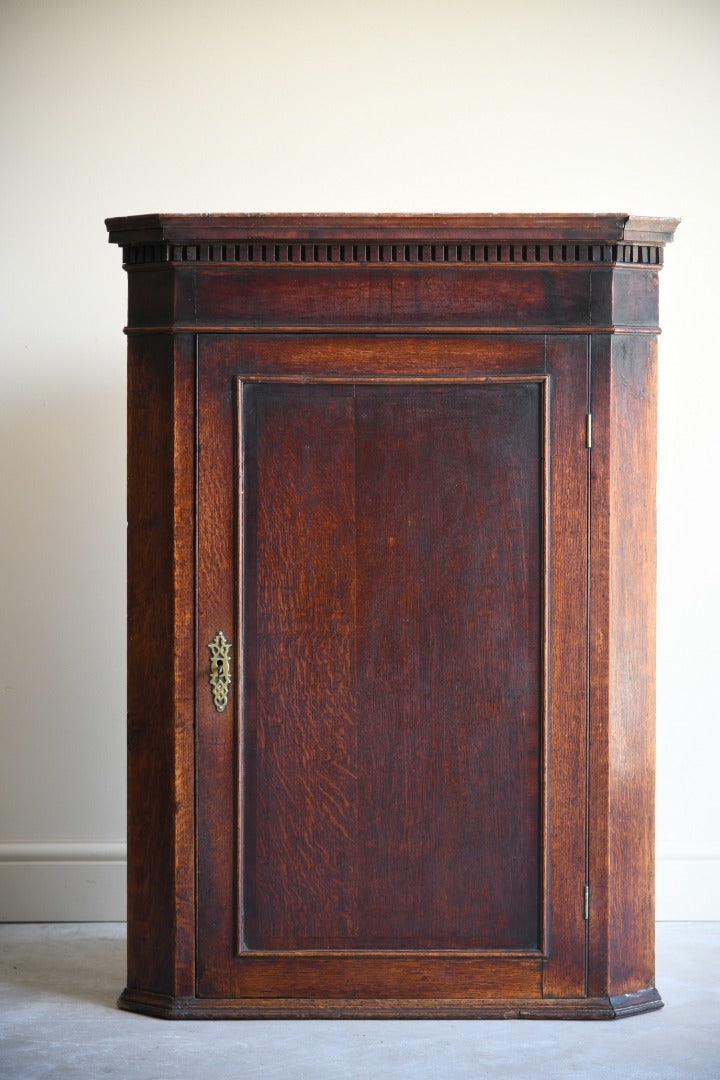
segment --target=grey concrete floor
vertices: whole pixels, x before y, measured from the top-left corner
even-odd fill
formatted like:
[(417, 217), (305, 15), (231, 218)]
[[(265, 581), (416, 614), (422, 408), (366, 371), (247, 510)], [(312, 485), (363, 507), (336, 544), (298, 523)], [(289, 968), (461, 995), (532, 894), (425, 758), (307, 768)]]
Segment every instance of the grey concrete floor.
[(227, 1078), (309, 1080), (332, 1078), (404, 1078), (442, 1080), (495, 1078), (561, 1080), (565, 1077), (616, 1080), (720, 1080), (720, 923), (660, 923), (657, 934), (657, 984), (666, 1003), (662, 1011), (612, 1022), (503, 1021), (337, 1021), (167, 1022), (118, 1011), (114, 1003), (124, 981), (125, 928), (123, 924), (0, 924), (0, 1077), (4, 1080), (67, 1080), (115, 1077), (131, 1080), (223, 1080)]

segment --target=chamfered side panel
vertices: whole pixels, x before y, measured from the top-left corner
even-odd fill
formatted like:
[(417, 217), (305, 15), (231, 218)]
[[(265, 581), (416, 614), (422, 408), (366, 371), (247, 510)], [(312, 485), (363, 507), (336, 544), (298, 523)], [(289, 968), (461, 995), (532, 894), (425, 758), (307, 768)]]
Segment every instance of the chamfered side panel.
[(610, 524), (611, 570), (610, 577), (609, 762), (610, 837), (609, 898), (610, 939), (609, 948), (610, 993), (621, 995), (654, 986), (655, 609), (656, 542), (655, 527), (657, 371), (657, 339), (628, 336), (612, 342), (610, 447), (611, 475)]
[(174, 995), (190, 994), (194, 981), (193, 715), (193, 530), (194, 468), (186, 447), (193, 443), (195, 370), (193, 338), (149, 335), (130, 339), (128, 353), (128, 951), (128, 991)]
[(241, 750), (243, 783), (241, 899), (244, 949), (371, 948), (541, 949), (541, 754), (543, 707), (543, 386), (537, 380), (458, 385), (245, 383), (242, 397), (244, 521), (244, 700)]
[(597, 434), (593, 456), (593, 680), (593, 776), (597, 778), (591, 794), (594, 826), (591, 849), (594, 874), (599, 883), (597, 924), (591, 927), (590, 988), (632, 998), (654, 985), (654, 737), (655, 701), (655, 487), (657, 382), (657, 339), (646, 334), (600, 339), (593, 347), (593, 395)]

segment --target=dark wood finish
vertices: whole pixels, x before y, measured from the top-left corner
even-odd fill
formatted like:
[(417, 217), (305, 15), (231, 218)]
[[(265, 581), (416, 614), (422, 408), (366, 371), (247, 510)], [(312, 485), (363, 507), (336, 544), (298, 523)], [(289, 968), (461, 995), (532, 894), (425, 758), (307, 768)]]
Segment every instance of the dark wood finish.
[(549, 574), (551, 605), (548, 676), (548, 824), (551, 841), (548, 852), (548, 906), (552, 921), (549, 954), (543, 968), (543, 997), (578, 997), (584, 996), (586, 931), (581, 902), (568, 902), (581, 894), (586, 878), (586, 752), (589, 719), (586, 698), (588, 666), (587, 647), (587, 450), (581, 429), (588, 402), (588, 350), (587, 337), (547, 338), (547, 368), (553, 373), (552, 448), (555, 467), (551, 478)]
[[(108, 221), (111, 240), (122, 244), (129, 277), (129, 962), (122, 1007), (175, 1018), (357, 1016), (610, 1018), (660, 1007), (653, 971), (652, 884), (655, 374), (658, 270), (677, 221), (612, 215), (338, 216), (155, 215)], [(233, 644), (229, 707), (218, 713), (209, 690), (207, 644), (221, 627)], [(587, 412), (593, 413), (593, 446), (586, 447)]]
[(385, 1002), (377, 999), (329, 998), (314, 997), (309, 999), (275, 998), (266, 1000), (233, 998), (207, 1001), (197, 998), (172, 998), (147, 991), (127, 989), (118, 1002), (121, 1008), (167, 1019), (298, 1019), (397, 1019), (491, 1019), (608, 1020), (662, 1008), (662, 1003), (656, 989), (610, 998), (606, 996), (562, 999), (533, 997), (525, 998), (461, 998), (424, 1000), (416, 997)]
[[(476, 333), (515, 330), (519, 332), (599, 330), (625, 326), (651, 330), (657, 322), (657, 277), (636, 266), (624, 269), (587, 260), (570, 263), (492, 262), (481, 266), (469, 264), (340, 264), (212, 263), (151, 264), (133, 267), (130, 276), (129, 326), (134, 329), (199, 329), (215, 331), (267, 328), (273, 332), (289, 327), (296, 333), (326, 331), (328, 326), (412, 332), (424, 327)], [(618, 274), (624, 288), (618, 293)]]
[(446, 244), (454, 242), (541, 245), (564, 241), (579, 245), (664, 244), (672, 240), (678, 219), (631, 216), (625, 213), (609, 214), (337, 214), (333, 215), (305, 214), (212, 214), (190, 215), (155, 214), (110, 218), (106, 222), (111, 242), (123, 245), (174, 243), (211, 246), (216, 242), (286, 242), (334, 243), (346, 241), (355, 244), (372, 241), (421, 247), (436, 243)]
[(638, 987), (652, 986), (654, 966), (654, 823), (653, 818), (655, 679), (655, 471), (656, 453), (657, 347), (655, 339), (625, 336), (597, 341), (593, 369), (594, 413), (599, 423), (592, 456), (593, 527), (590, 587), (596, 599), (591, 609), (592, 672), (590, 713), (598, 719), (592, 746), (592, 771), (597, 780), (591, 801), (593, 874), (599, 882), (596, 923), (591, 929), (591, 972), (596, 985), (609, 986), (612, 995), (632, 994)]
[(188, 449), (194, 442), (194, 341), (187, 337), (146, 337), (130, 340), (128, 358), (128, 743), (128, 924), (133, 928), (128, 938), (128, 983), (179, 996), (191, 994), (194, 988), (194, 660), (194, 460)]
[[(539, 806), (542, 639), (538, 633), (542, 595), (542, 383), (512, 382), (477, 384), (247, 384), (243, 393), (244, 483), (247, 502), (245, 578), (245, 947), (249, 949), (344, 948), (538, 948)], [(512, 652), (493, 647), (506, 638), (514, 643)]]
[[(199, 380), (200, 447), (205, 445), (203, 431), (211, 432), (212, 452), (201, 452), (200, 488), (203, 489), (204, 469), (214, 478), (212, 488), (208, 488), (208, 501), (233, 485), (233, 430), (235, 430), (227, 404), (234, 396), (231, 388), (239, 371), (243, 373), (244, 395), (258, 390), (275, 400), (275, 411), (282, 420), (283, 412), (277, 408), (290, 392), (290, 397), (296, 397), (299, 391), (309, 402), (321, 391), (330, 404), (314, 413), (308, 404), (305, 409), (296, 409), (292, 413), (293, 431), (299, 423), (302, 435), (292, 440), (292, 452), (299, 458), (304, 453), (308, 460), (302, 475), (312, 481), (310, 502), (304, 495), (305, 504), (333, 508), (333, 487), (342, 491), (332, 513), (323, 514), (311, 530), (297, 524), (302, 521), (303, 500), (298, 503), (299, 494), (294, 479), (299, 475), (298, 462), (279, 462), (276, 461), (283, 444), (279, 438), (265, 438), (266, 449), (271, 454), (264, 467), (273, 473), (272, 484), (265, 472), (264, 489), (278, 492), (284, 484), (287, 489), (281, 501), (294, 512), (269, 515), (253, 496), (254, 485), (251, 479), (252, 463), (245, 460), (243, 469), (243, 489), (252, 502), (251, 519), (258, 521), (258, 528), (271, 529), (263, 547), (271, 556), (270, 567), (278, 557), (287, 563), (288, 552), (307, 536), (313, 537), (313, 550), (308, 552), (308, 561), (301, 559), (296, 550), (283, 570), (282, 579), (291, 581), (298, 575), (308, 583), (313, 574), (323, 576), (329, 566), (336, 586), (332, 589), (320, 589), (317, 581), (306, 589), (305, 606), (300, 611), (307, 638), (302, 654), (305, 658), (301, 672), (296, 668), (284, 673), (275, 692), (282, 697), (284, 683), (289, 683), (294, 692), (284, 704), (284, 714), (292, 716), (289, 735), (281, 731), (281, 742), (286, 747), (280, 769), (274, 774), (283, 780), (267, 793), (276, 800), (285, 795), (287, 799), (287, 774), (296, 756), (306, 755), (305, 768), (312, 775), (313, 748), (329, 759), (319, 777), (328, 784), (327, 793), (333, 798), (333, 819), (324, 836), (311, 837), (317, 845), (313, 866), (307, 854), (307, 835), (314, 817), (322, 825), (322, 803), (307, 813), (309, 802), (312, 803), (312, 793), (303, 788), (302, 769), (295, 769), (297, 783), (290, 797), (299, 798), (302, 805), (297, 813), (285, 814), (285, 819), (292, 818), (285, 826), (280, 809), (278, 831), (282, 836), (281, 844), (275, 843), (275, 867), (266, 858), (265, 867), (277, 873), (282, 862), (287, 870), (294, 862), (301, 865), (301, 871), (310, 874), (310, 886), (316, 876), (326, 870), (325, 889), (335, 897), (337, 907), (331, 905), (330, 918), (341, 918), (343, 906), (338, 902), (349, 895), (353, 879), (363, 886), (367, 897), (367, 884), (372, 872), (367, 867), (368, 860), (367, 842), (358, 846), (353, 874), (351, 839), (344, 839), (357, 831), (358, 807), (347, 803), (347, 794), (358, 782), (347, 774), (342, 760), (338, 760), (337, 725), (346, 725), (345, 741), (339, 745), (349, 754), (352, 746), (352, 736), (361, 736), (360, 766), (366, 771), (361, 791), (367, 812), (374, 811), (377, 819), (378, 809), (368, 799), (367, 785), (374, 782), (374, 770), (369, 769), (373, 753), (378, 754), (374, 742), (383, 738), (382, 730), (378, 730), (375, 741), (368, 720), (360, 726), (356, 709), (349, 709), (347, 700), (339, 715), (337, 709), (324, 738), (307, 746), (302, 708), (298, 710), (298, 701), (307, 708), (312, 707), (312, 695), (308, 701), (303, 697), (304, 680), (314, 680), (313, 689), (322, 702), (330, 697), (335, 704), (332, 689), (344, 685), (353, 678), (349, 670), (347, 646), (343, 643), (343, 627), (349, 622), (347, 612), (343, 615), (343, 599), (347, 608), (348, 584), (338, 589), (343, 580), (349, 581), (349, 575), (343, 577), (345, 561), (351, 565), (355, 558), (356, 529), (352, 517), (354, 508), (349, 504), (355, 500), (355, 482), (352, 485), (342, 481), (351, 467), (355, 471), (355, 459), (363, 460), (361, 444), (356, 449), (350, 447), (349, 432), (342, 438), (342, 425), (338, 418), (348, 413), (355, 419), (355, 402), (360, 402), (359, 417), (367, 408), (367, 399), (374, 400), (374, 411), (387, 398), (391, 403), (399, 393), (401, 398), (412, 398), (422, 391), (437, 400), (450, 395), (454, 399), (456, 411), (468, 408), (464, 399), (469, 390), (471, 396), (482, 390), (500, 393), (521, 389), (536, 399), (537, 408), (540, 406), (540, 388), (545, 386), (544, 366), (544, 346), (541, 340), (534, 344), (535, 366), (541, 374), (530, 380), (521, 376), (520, 379), (493, 380), (489, 386), (485, 377), (471, 384), (460, 374), (460, 385), (466, 391), (458, 396), (458, 379), (439, 376), (430, 385), (381, 375), (384, 359), (388, 353), (388, 342), (375, 342), (375, 349), (365, 348), (365, 363), (375, 365), (375, 374), (358, 385), (353, 381), (338, 382), (333, 376), (331, 384), (325, 381), (329, 376), (321, 376), (310, 387), (305, 376), (297, 376), (297, 366), (312, 370), (324, 353), (323, 341), (317, 356), (313, 340), (303, 339), (302, 343), (288, 341), (286, 338), (270, 341), (263, 339), (259, 342), (247, 337), (238, 341), (230, 336), (220, 339), (201, 337), (199, 342)], [(219, 765), (215, 756), (207, 774), (208, 797), (199, 800), (201, 878), (207, 888), (207, 900), (199, 916), (200, 994), (239, 994), (248, 984), (256, 987), (255, 992), (264, 991), (264, 996), (287, 994), (291, 985), (296, 985), (298, 996), (316, 987), (320, 969), (324, 978), (338, 985), (349, 980), (358, 992), (361, 984), (356, 974), (350, 980), (351, 959), (345, 959), (339, 966), (333, 966), (327, 957), (288, 955), (287, 946), (302, 944), (298, 941), (275, 941), (275, 945), (286, 945), (285, 956), (241, 955), (238, 959), (222, 946), (223, 941), (234, 941), (233, 913), (223, 899), (232, 894), (236, 846), (230, 833), (224, 825), (232, 816), (232, 804), (223, 801), (229, 799), (230, 791), (220, 794), (214, 781), (218, 770), (228, 775), (233, 769), (233, 737), (231, 720), (218, 723), (218, 716), (208, 716), (208, 741), (212, 743), (212, 752), (216, 754), (221, 727), (228, 732), (222, 736), (225, 758)], [(395, 986), (407, 988), (413, 982), (428, 994), (428, 984), (436, 994), (442, 986), (445, 993), (454, 995), (468, 988), (462, 972), (471, 972), (475, 987), (489, 978), (488, 969), (497, 961), (487, 956), (479, 969), (477, 964), (468, 969), (465, 956), (459, 971), (451, 956), (427, 956), (427, 949), (421, 955), (394, 959), (382, 955), (364, 956), (362, 968), (375, 997), (386, 997)], [(221, 553), (207, 568), (213, 580), (205, 585), (201, 576), (199, 593), (213, 596), (213, 604), (229, 614), (234, 603), (233, 582), (240, 577), (239, 572), (228, 573), (222, 568), (232, 552), (233, 532), (230, 523), (223, 529), (223, 538), (215, 531), (216, 554)], [(539, 944), (518, 942), (513, 951), (518, 960), (513, 965), (506, 962), (500, 976), (505, 996), (517, 996), (528, 992), (528, 985), (539, 987)], [(331, 843), (339, 838), (334, 834), (338, 804), (342, 807), (345, 795), (345, 817), (339, 843), (334, 843), (339, 858), (345, 858), (348, 868), (340, 881), (333, 877), (333, 863), (321, 865)], [(269, 381), (270, 376), (250, 374), (251, 358), (257, 356), (261, 345), (261, 356), (267, 349), (269, 355), (274, 355), (276, 382)], [(436, 340), (415, 341), (412, 349), (416, 362), (437, 363), (440, 343)], [(281, 635), (281, 642), (265, 655), (264, 667), (277, 656), (284, 665), (288, 654), (288, 637), (292, 646), (294, 633), (282, 628), (275, 632)], [(501, 346), (506, 360), (511, 360), (516, 352), (518, 363), (526, 362), (528, 350), (525, 342), (513, 343), (501, 340), (495, 343), (495, 358)], [(248, 656), (254, 637), (247, 627), (257, 621), (254, 604), (245, 605), (246, 639), (246, 678), (252, 679), (253, 663)], [(308, 598), (332, 596), (334, 617), (307, 607)], [(522, 447), (525, 455), (535, 453), (535, 468), (540, 472), (544, 449), (538, 426), (536, 446)], [(349, 339), (342, 350), (335, 345), (334, 361), (343, 370), (346, 355), (351, 359), (356, 347)], [(377, 588), (374, 591), (367, 586), (355, 591), (353, 599), (365, 597), (367, 603), (382, 604), (382, 596)], [(371, 945), (392, 944), (367, 938), (358, 941), (358, 934), (344, 942), (335, 942), (335, 945), (360, 945), (367, 951)], [(244, 540), (248, 550), (245, 553), (245, 563), (257, 561), (252, 552), (254, 533), (252, 525), (244, 530)], [(409, 573), (408, 591), (411, 589), (419, 597), (418, 571), (405, 553)], [(408, 780), (422, 794), (426, 769), (417, 767), (415, 777), (410, 773)], [(315, 662), (315, 654), (328, 648), (335, 649), (331, 666)], [(335, 441), (325, 436), (322, 419), (326, 411), (333, 416), (332, 430), (335, 432)], [(368, 440), (366, 433), (359, 442), (366, 446), (364, 455), (372, 465), (373, 454), (377, 454), (379, 447), (373, 450), (373, 440)], [(417, 435), (424, 437), (426, 462), (432, 463), (432, 447), (421, 424)], [(529, 900), (530, 918), (538, 919), (539, 895), (538, 886), (535, 889), (535, 898)], [(274, 614), (267, 603), (262, 605), (266, 619), (287, 619), (284, 609)], [(383, 841), (383, 820), (369, 823), (379, 841)], [(362, 556), (361, 536), (365, 535), (372, 553), (372, 539), (361, 528), (357, 530), (358, 553)], [(247, 783), (252, 783), (255, 771), (245, 759), (243, 770)], [(207, 504), (205, 517), (217, 521), (220, 517), (217, 508)], [(394, 937), (394, 950), (418, 944)], [(417, 545), (413, 530), (399, 522), (410, 542)], [(323, 671), (329, 671), (330, 694), (323, 691)], [(516, 955), (523, 950), (534, 958), (529, 966)], [(201, 758), (199, 772), (201, 791), (205, 790), (205, 774)], [(536, 528), (540, 526), (541, 504), (535, 507)], [(357, 485), (357, 490), (366, 489), (365, 502), (370, 494), (368, 482)], [(582, 372), (582, 401), (586, 400), (585, 373)], [(315, 552), (326, 551), (328, 559), (317, 561)], [(213, 632), (211, 621), (201, 628), (208, 636)], [(289, 589), (290, 596), (300, 597), (300, 586)], [(332, 548), (343, 552), (343, 558), (330, 557)], [(507, 955), (509, 947), (499, 939), (495, 942)], [(276, 755), (269, 766), (270, 776), (278, 764)], [(311, 449), (314, 443), (322, 448), (323, 453), (313, 454)], [(384, 739), (392, 745), (392, 731), (384, 732)], [(537, 783), (538, 764), (535, 766), (535, 778), (530, 774), (530, 784)], [(530, 821), (530, 827), (537, 827), (539, 807), (535, 810), (535, 822)], [(251, 814), (244, 815), (245, 826), (253, 824)], [(419, 643), (414, 646), (415, 667), (419, 656)], [(417, 516), (421, 508), (415, 495), (415, 510), (410, 509)], [(452, 766), (453, 756), (447, 751), (445, 753), (448, 766)], [(407, 752), (415, 749), (412, 738), (406, 743)], [(316, 734), (323, 715), (312, 724)], [(285, 353), (289, 354), (288, 374), (285, 374)], [(392, 778), (392, 760), (384, 768)], [(204, 752), (205, 737), (201, 731), (201, 754)], [(325, 890), (312, 890), (324, 900)], [(393, 917), (386, 900), (385, 916)], [(363, 711), (373, 719), (369, 703)], [(358, 633), (363, 629), (363, 619), (358, 620)], [(396, 651), (403, 644), (402, 640), (392, 646)], [(283, 537), (277, 536), (277, 528), (285, 530)], [(396, 843), (396, 854), (402, 855), (402, 848)], [(257, 796), (254, 793), (249, 797), (252, 806)], [(401, 780), (408, 770), (398, 770)], [(272, 835), (265, 848), (272, 849)], [(436, 673), (436, 680), (442, 678), (442, 670)], [(412, 810), (412, 799), (404, 802)], [(324, 626), (327, 640), (321, 640)], [(406, 351), (410, 354), (410, 343), (406, 342)], [(243, 433), (243, 443), (247, 442), (247, 432)], [(338, 884), (344, 892), (338, 897)], [(401, 703), (403, 695), (394, 694)], [(400, 545), (396, 536), (395, 552)], [(369, 645), (377, 651), (377, 642)], [(394, 895), (403, 895), (396, 887)], [(365, 579), (373, 577), (366, 570)], [(540, 422), (540, 414), (536, 416), (536, 425)], [(255, 445), (255, 437), (250, 438), (251, 445)], [(256, 947), (256, 941), (245, 942)], [(318, 502), (319, 492), (325, 492)], [(467, 497), (463, 497), (467, 512)], [(220, 590), (224, 589), (224, 596), (220, 597)], [(262, 633), (269, 633), (266, 625)], [(350, 705), (353, 704), (351, 686)], [(364, 696), (369, 697), (370, 686)], [(321, 940), (312, 944), (323, 945)], [(369, 852), (375, 862), (373, 850)], [(523, 485), (515, 484), (520, 491)], [(432, 515), (427, 524), (432, 525)], [(282, 914), (282, 904), (277, 905)], [(269, 942), (259, 942), (267, 947)]]

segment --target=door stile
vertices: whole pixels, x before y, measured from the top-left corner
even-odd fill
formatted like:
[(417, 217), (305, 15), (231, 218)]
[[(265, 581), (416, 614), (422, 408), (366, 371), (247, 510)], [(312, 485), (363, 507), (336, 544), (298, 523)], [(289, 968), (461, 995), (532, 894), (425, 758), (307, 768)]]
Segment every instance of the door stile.
[(550, 839), (549, 758), (551, 614), (551, 595), (550, 558), (551, 536), (551, 477), (552, 379), (547, 372), (546, 347), (545, 343), (545, 375), (542, 386), (540, 429), (541, 433), (541, 530), (542, 540), (541, 563), (541, 657), (540, 676), (541, 680), (540, 697), (542, 712), (540, 727), (539, 780), (540, 804), (540, 871), (539, 894), (540, 945), (544, 960), (548, 958), (550, 947), (550, 907), (549, 878)]
[(585, 997), (586, 925), (583, 915), (583, 890), (586, 870), (587, 764), (587, 450), (585, 444), (585, 421), (587, 401), (587, 337), (548, 336), (547, 350), (548, 371), (553, 378), (553, 409), (551, 423), (550, 561), (549, 568), (551, 603), (550, 624), (548, 789), (551, 793), (548, 826), (549, 879), (548, 883), (550, 928), (549, 955), (543, 966), (543, 997), (559, 998)]

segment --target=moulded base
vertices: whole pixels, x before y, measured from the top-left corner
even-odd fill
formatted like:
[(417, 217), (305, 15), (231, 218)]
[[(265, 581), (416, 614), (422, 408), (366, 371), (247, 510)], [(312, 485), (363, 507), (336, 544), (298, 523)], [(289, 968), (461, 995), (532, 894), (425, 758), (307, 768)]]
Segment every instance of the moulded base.
[(529, 1019), (608, 1020), (663, 1008), (663, 1003), (657, 990), (653, 987), (611, 997), (492, 1000), (454, 999), (228, 999), (175, 998), (126, 987), (117, 1005), (123, 1009), (166, 1019), (230, 1020), (245, 1019)]

